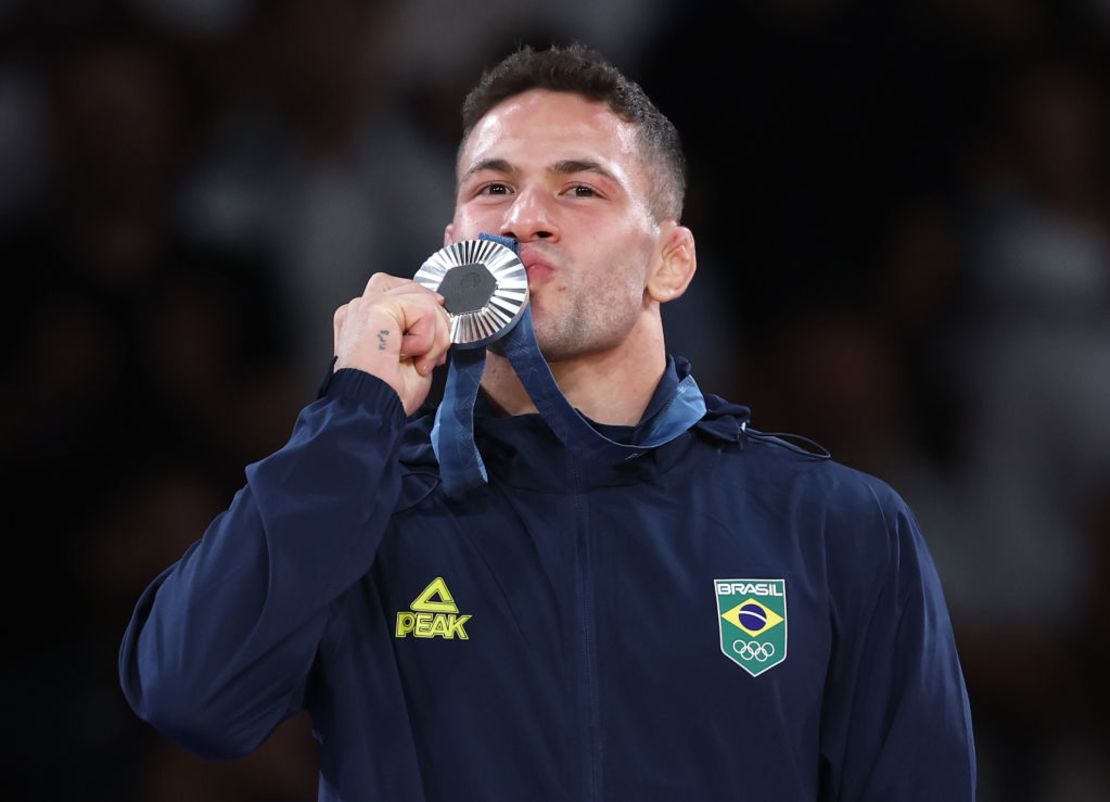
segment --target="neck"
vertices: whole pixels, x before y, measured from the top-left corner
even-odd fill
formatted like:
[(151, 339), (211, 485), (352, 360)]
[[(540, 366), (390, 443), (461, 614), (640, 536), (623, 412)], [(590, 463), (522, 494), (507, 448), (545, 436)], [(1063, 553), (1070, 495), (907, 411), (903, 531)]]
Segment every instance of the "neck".
[[(549, 363), (553, 376), (567, 400), (586, 417), (597, 423), (612, 425), (635, 425), (640, 421), (656, 389), (666, 367), (665, 349), (661, 331), (657, 337), (636, 347), (626, 343), (616, 348)], [(507, 414), (514, 415), (533, 413), (537, 411), (507, 358), (488, 352), (481, 387), (494, 404)]]

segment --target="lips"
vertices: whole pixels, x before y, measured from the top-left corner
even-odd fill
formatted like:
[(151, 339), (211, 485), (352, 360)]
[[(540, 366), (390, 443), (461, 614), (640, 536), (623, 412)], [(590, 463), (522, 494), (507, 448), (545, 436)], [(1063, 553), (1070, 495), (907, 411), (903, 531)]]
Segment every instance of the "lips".
[(526, 270), (530, 285), (537, 283), (541, 283), (549, 279), (555, 272), (555, 268), (539, 254), (534, 251), (527, 249), (522, 249), (521, 260)]

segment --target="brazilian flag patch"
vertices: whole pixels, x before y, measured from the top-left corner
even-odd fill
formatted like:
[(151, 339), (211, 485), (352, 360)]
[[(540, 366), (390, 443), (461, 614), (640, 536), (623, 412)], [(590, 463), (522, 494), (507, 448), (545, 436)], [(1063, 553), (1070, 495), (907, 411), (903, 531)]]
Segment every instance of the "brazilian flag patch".
[(755, 678), (785, 660), (788, 646), (786, 591), (784, 579), (741, 579), (714, 579), (717, 602), (721, 649), (723, 654)]

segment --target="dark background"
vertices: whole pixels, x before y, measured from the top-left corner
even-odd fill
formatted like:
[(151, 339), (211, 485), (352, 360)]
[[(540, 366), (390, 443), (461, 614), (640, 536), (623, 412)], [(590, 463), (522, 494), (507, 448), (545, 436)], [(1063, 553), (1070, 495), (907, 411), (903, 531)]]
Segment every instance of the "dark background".
[(916, 509), (945, 584), (968, 682), (978, 740), (982, 802), (1080, 802), (1110, 799), (1107, 678), (1110, 658), (1110, 192), (1107, 178), (1110, 4), (1027, 0), (772, 0), (726, 3), (618, 0), (606, 4), (444, 0), (117, 0), (0, 1), (0, 263), (5, 281), (2, 439), (6, 524), (3, 788), (5, 799), (290, 802), (315, 799), (314, 750), (304, 718), (287, 722), (257, 754), (238, 762), (206, 764), (161, 739), (127, 709), (116, 683), (116, 651), (132, 606), (144, 586), (194, 540), (242, 482), (244, 465), (281, 446), (330, 359), (331, 313), (379, 269), (408, 276), (439, 244), (451, 210), (459, 102), (483, 69), (521, 42), (586, 40), (639, 81), (682, 131), (692, 173), (685, 221), (699, 239), (700, 272), (689, 295), (665, 310), (670, 348), (691, 357), (703, 388), (752, 405), (757, 429), (802, 433), (825, 444), (838, 459), (889, 480)]

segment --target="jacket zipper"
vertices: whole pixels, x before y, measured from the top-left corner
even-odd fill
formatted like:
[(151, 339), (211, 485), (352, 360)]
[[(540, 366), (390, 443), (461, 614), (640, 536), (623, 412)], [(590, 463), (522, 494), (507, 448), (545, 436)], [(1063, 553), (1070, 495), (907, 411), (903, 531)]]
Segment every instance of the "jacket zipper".
[(581, 640), (581, 648), (578, 658), (577, 673), (580, 679), (579, 713), (584, 732), (583, 745), (583, 785), (585, 802), (601, 802), (602, 766), (596, 636), (595, 600), (591, 540), (589, 536), (588, 513), (581, 475), (578, 466), (572, 462), (572, 474), (576, 512), (576, 582), (577, 604), (580, 613), (578, 634)]

